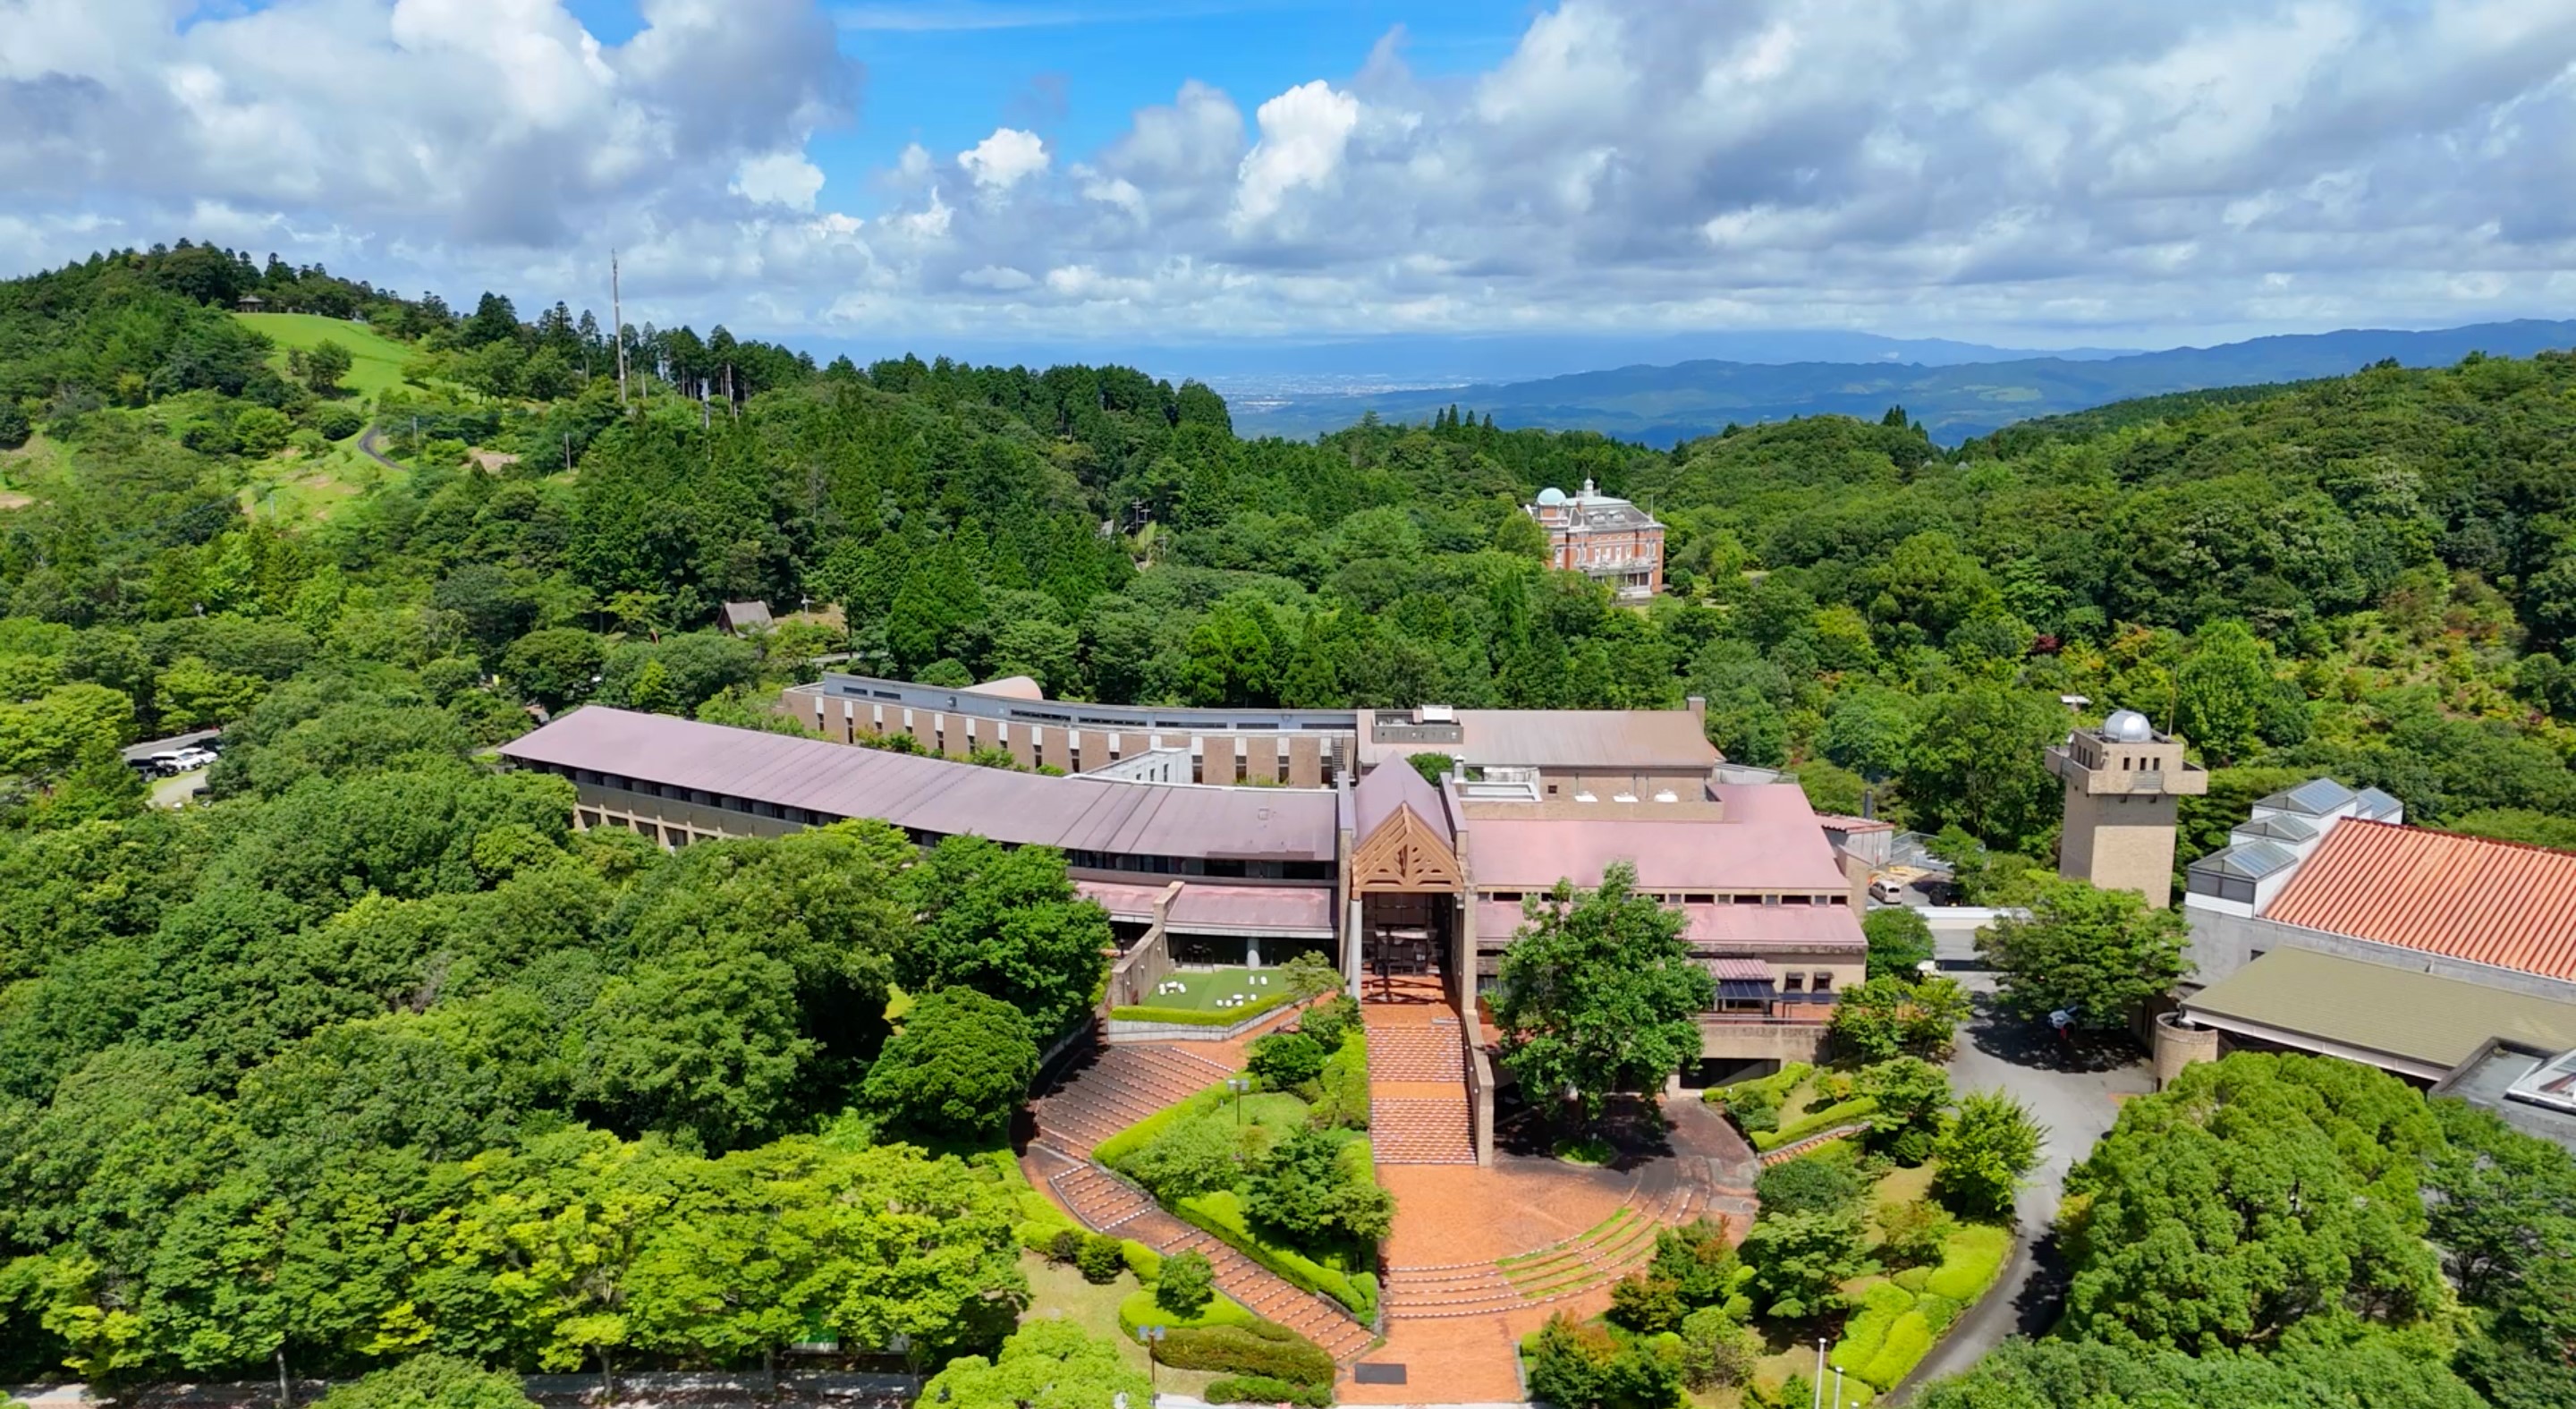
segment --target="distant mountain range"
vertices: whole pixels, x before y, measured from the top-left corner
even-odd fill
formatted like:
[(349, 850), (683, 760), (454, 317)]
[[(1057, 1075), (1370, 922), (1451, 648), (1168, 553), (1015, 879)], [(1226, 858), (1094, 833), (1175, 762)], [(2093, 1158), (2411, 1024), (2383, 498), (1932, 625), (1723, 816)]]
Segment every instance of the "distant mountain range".
[(1497, 425), (1590, 430), (1658, 445), (1743, 424), (1825, 413), (1874, 418), (1898, 403), (1940, 443), (1952, 444), (2021, 420), (2076, 411), (2126, 399), (2210, 388), (2296, 381), (2342, 375), (2388, 357), (2410, 366), (2448, 365), (2474, 351), (2509, 357), (2576, 345), (2576, 321), (2521, 320), (2430, 331), (2362, 330), (2268, 337), (2210, 347), (2121, 354), (2091, 350), (1964, 360), (1951, 355), (1975, 344), (1913, 344), (1849, 334), (1813, 334), (1857, 349), (1873, 342), (1919, 350), (1905, 363), (1870, 360), (1697, 360), (1445, 388), (1230, 397), (1238, 433), (1302, 438), (1351, 424), (1369, 412), (1392, 421), (1420, 421), (1451, 404), (1493, 416)]

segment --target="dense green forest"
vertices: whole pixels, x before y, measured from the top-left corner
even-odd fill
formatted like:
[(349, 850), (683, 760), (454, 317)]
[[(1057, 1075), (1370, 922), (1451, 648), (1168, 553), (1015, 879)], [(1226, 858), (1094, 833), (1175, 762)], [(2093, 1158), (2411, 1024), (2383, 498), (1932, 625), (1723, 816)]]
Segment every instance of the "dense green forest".
[[(2053, 847), (2056, 789), (2039, 764), (2073, 693), (2172, 723), (2218, 774), (2187, 815), (2188, 855), (2215, 842), (2252, 797), (2317, 771), (2394, 791), (2419, 821), (2541, 841), (2576, 842), (2576, 664), (2576, 358), (2475, 359), (2441, 372), (2381, 368), (2268, 393), (2194, 395), (2022, 426), (1944, 453), (1898, 412), (1738, 429), (1659, 453), (1588, 435), (1497, 430), (1468, 411), (1294, 442), (1236, 438), (1217, 394), (1118, 368), (828, 364), (716, 331), (618, 329), (557, 305), (530, 321), (490, 294), (470, 312), (200, 245), (113, 253), (0, 291), (0, 1347), (99, 1376), (353, 1369), (430, 1348), (497, 1365), (742, 1363), (820, 1323), (852, 1343), (991, 1348), (1017, 1302), (1012, 1172), (887, 1072), (885, 997), (955, 987), (1016, 1008), (1041, 1044), (1088, 998), (1097, 911), (1072, 903), (1059, 861), (957, 852), (921, 866), (869, 827), (659, 855), (627, 838), (570, 836), (559, 782), (489, 772), (476, 753), (584, 699), (760, 726), (774, 691), (835, 651), (872, 670), (949, 683), (1026, 672), (1060, 697), (1204, 703), (1663, 707), (1704, 695), (1714, 741), (1740, 761), (1793, 768), (1820, 805), (1950, 832), (1973, 886), (2003, 894)], [(1671, 525), (1671, 594), (1640, 611), (1544, 564), (1524, 498), (1590, 477)], [(232, 739), (202, 808), (151, 810), (118, 745), (218, 723)], [(919, 1208), (956, 1231), (888, 1280), (918, 1227), (847, 1215), (854, 1206)], [(793, 615), (750, 640), (710, 631), (717, 603), (755, 597)], [(694, 1288), (756, 1262), (773, 1280), (717, 1310)], [(278, 311), (349, 319), (347, 341), (286, 337)], [(1033, 914), (1002, 963), (981, 939), (1000, 912)], [(400, 360), (369, 392), (351, 367), (381, 343)], [(812, 1266), (753, 1256), (787, 1233)]]

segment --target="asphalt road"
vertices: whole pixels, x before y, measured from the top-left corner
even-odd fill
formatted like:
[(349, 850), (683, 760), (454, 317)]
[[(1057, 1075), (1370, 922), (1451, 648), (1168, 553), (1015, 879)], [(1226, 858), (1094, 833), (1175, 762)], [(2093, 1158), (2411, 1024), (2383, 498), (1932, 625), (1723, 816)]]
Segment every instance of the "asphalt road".
[(2016, 1250), (1998, 1286), (1969, 1311), (1885, 1402), (1901, 1405), (1920, 1385), (1964, 1371), (2010, 1336), (2039, 1336), (2058, 1320), (2067, 1286), (2053, 1231), (2065, 1174), (2114, 1123), (2121, 1098), (2152, 1092), (2152, 1074), (2143, 1057), (2125, 1044), (2099, 1049), (2067, 1049), (2042, 1025), (2026, 1025), (1991, 1010), (1991, 978), (1978, 974), (1958, 975), (1979, 996), (1978, 1007), (1948, 1067), (1955, 1088), (1963, 1092), (2001, 1087), (2019, 1099), (2048, 1130), (2039, 1165), (2016, 1205)]

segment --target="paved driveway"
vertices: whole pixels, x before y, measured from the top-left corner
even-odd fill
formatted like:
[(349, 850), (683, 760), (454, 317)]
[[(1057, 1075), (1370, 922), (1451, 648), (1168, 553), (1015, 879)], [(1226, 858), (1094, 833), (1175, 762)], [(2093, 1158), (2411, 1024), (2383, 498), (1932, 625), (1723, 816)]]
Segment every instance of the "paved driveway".
[(2143, 1057), (2127, 1047), (2069, 1051), (2041, 1024), (2037, 1029), (1992, 1010), (1990, 976), (1959, 975), (1978, 996), (1978, 1006), (1948, 1067), (1955, 1088), (1963, 1092), (2001, 1087), (2019, 1099), (2048, 1130), (2039, 1165), (2016, 1205), (2019, 1240), (1999, 1286), (1972, 1308), (1888, 1401), (1901, 1404), (1918, 1385), (1965, 1370), (2010, 1335), (2040, 1335), (2057, 1321), (2065, 1290), (2065, 1275), (2052, 1232), (2065, 1174), (2114, 1123), (2120, 1100), (2152, 1091), (2152, 1075)]

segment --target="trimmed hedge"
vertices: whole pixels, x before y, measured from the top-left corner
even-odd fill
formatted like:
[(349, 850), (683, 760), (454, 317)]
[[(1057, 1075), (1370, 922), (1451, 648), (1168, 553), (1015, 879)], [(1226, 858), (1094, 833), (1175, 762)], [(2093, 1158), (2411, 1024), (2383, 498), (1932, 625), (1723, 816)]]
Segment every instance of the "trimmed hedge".
[(1222, 1099), (1225, 1092), (1220, 1082), (1147, 1116), (1113, 1135), (1095, 1148), (1092, 1155), (1094, 1161), (1114, 1168), (1125, 1158), (1141, 1148), (1168, 1127), (1194, 1111), (1205, 1109), (1205, 1102)]
[(1211, 1404), (1251, 1403), (1290, 1404), (1306, 1409), (1327, 1409), (1332, 1403), (1332, 1387), (1328, 1385), (1301, 1385), (1265, 1376), (1254, 1375), (1219, 1379), (1210, 1382), (1203, 1392), (1204, 1399)]
[(1252, 1326), (1261, 1319), (1221, 1292), (1216, 1294), (1196, 1318), (1184, 1322), (1159, 1305), (1151, 1287), (1128, 1294), (1118, 1305), (1118, 1318), (1121, 1331), (1132, 1340), (1140, 1327), (1156, 1325), (1173, 1328), (1219, 1326)]
[(1998, 1279), (2010, 1248), (2010, 1235), (2006, 1230), (1986, 1225), (1965, 1225), (1952, 1235), (1946, 1246), (1943, 1262), (1927, 1277), (1926, 1292), (1966, 1305), (1974, 1302)]
[(1293, 1383), (1331, 1385), (1338, 1370), (1329, 1353), (1289, 1328), (1258, 1319), (1250, 1325), (1174, 1328), (1152, 1346), (1156, 1360), (1176, 1368), (1212, 1371), (1226, 1374), (1265, 1376)]
[(1235, 1007), (1213, 1010), (1136, 1005), (1113, 1007), (1108, 1016), (1114, 1021), (1129, 1021), (1211, 1027), (1231, 1026), (1295, 1001), (1292, 992), (1279, 991)]
[(1852, 1123), (1876, 1111), (1876, 1101), (1868, 1097), (1855, 1097), (1822, 1108), (1782, 1123), (1774, 1130), (1758, 1132), (1751, 1136), (1751, 1142), (1757, 1151), (1767, 1153), (1838, 1126)]
[(1296, 1251), (1268, 1243), (1254, 1234), (1242, 1209), (1240, 1196), (1230, 1189), (1178, 1200), (1172, 1208), (1182, 1219), (1218, 1238), (1260, 1265), (1309, 1292), (1333, 1298), (1365, 1322), (1373, 1321), (1378, 1292), (1375, 1278), (1367, 1273), (1352, 1275), (1327, 1267)]
[(1944, 1260), (1937, 1269), (1914, 1268), (1866, 1288), (1829, 1357), (1831, 1363), (1879, 1392), (1889, 1391), (1911, 1373), (1943, 1332), (1998, 1278), (2011, 1241), (2005, 1229), (1969, 1224), (1955, 1231), (1945, 1244)]
[(1935, 1334), (1920, 1310), (1911, 1310), (1897, 1318), (1887, 1331), (1884, 1343), (1867, 1363), (1854, 1371), (1862, 1380), (1882, 1391), (1891, 1389), (1913, 1370), (1932, 1346)]
[(1789, 1093), (1813, 1072), (1813, 1065), (1792, 1061), (1773, 1074), (1711, 1089), (1704, 1094), (1704, 1101), (1724, 1105), (1735, 1099), (1746, 1097), (1775, 1107), (1786, 1100)]

